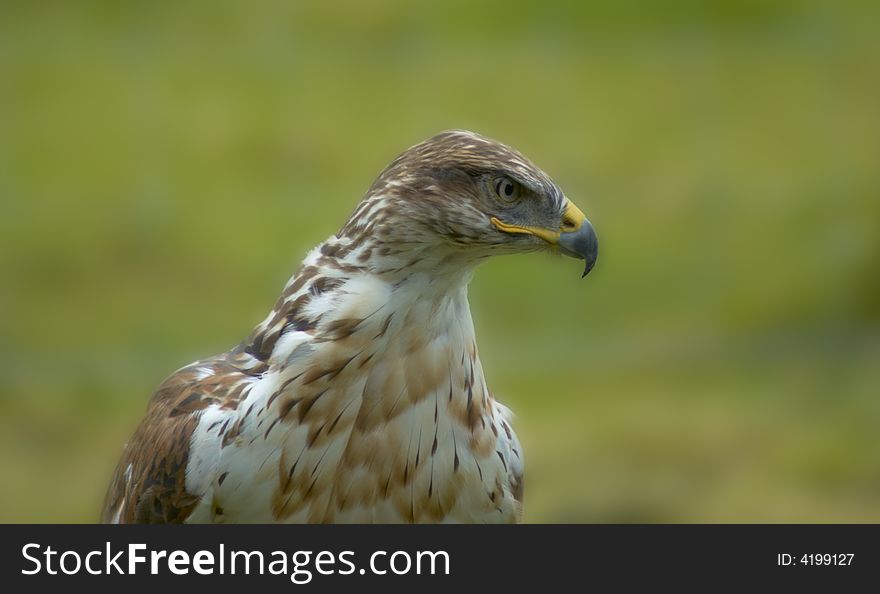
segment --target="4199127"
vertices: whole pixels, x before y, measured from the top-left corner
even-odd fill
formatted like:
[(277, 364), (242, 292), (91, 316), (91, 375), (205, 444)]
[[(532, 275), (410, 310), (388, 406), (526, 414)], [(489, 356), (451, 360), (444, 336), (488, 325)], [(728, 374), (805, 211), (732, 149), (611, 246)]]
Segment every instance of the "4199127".
[(852, 565), (854, 557), (854, 553), (806, 553), (799, 555), (794, 555), (786, 553), (779, 553), (777, 556), (777, 565), (784, 566), (806, 565), (813, 566), (825, 566), (829, 565), (842, 566), (847, 566)]

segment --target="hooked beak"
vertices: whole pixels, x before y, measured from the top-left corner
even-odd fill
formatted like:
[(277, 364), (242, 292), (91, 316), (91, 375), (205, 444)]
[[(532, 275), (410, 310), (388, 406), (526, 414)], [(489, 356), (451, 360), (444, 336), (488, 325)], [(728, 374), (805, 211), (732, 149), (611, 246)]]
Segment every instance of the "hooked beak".
[(543, 228), (508, 224), (503, 222), (496, 217), (492, 217), (490, 221), (497, 229), (509, 233), (529, 234), (539, 237), (555, 247), (562, 253), (569, 256), (585, 260), (585, 268), (582, 278), (590, 272), (596, 263), (598, 252), (598, 242), (596, 234), (591, 224), (580, 210), (570, 201), (566, 199), (566, 205), (561, 228), (557, 231)]
[[(577, 221), (571, 230), (564, 230), (560, 233), (558, 244), (560, 251), (567, 255), (585, 260), (585, 268), (581, 278), (586, 276), (592, 269), (596, 262), (598, 254), (598, 240), (594, 228), (579, 209), (573, 203), (568, 202), (564, 221), (575, 220)], [(570, 211), (575, 211), (576, 215), (569, 219)]]

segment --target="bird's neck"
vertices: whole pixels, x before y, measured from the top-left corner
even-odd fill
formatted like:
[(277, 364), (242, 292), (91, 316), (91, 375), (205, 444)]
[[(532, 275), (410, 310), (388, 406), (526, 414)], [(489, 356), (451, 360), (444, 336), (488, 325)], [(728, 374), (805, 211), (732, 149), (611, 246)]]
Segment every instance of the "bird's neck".
[(366, 271), (353, 274), (342, 287), (337, 305), (340, 317), (366, 316), (359, 331), (365, 334), (385, 334), (385, 342), (404, 342), (429, 341), (440, 341), (457, 350), (467, 347), (473, 348), (475, 338), (467, 291), (473, 272), (473, 266), (447, 266), (435, 261), (435, 265), (424, 268), (417, 266), (401, 270), (390, 270), (379, 273)]
[(369, 410), (395, 410), (401, 412), (409, 407), (422, 407), (423, 414), (439, 416), (468, 430), (479, 432), (478, 425), (485, 429), (492, 400), (486, 384), (478, 354), (474, 328), (467, 296), (467, 285), (473, 270), (460, 270), (455, 273), (441, 274), (414, 272), (393, 282), (371, 274), (361, 280), (365, 292), (349, 294), (340, 304), (342, 312), (349, 306), (360, 309), (363, 303), (372, 302), (374, 314), (364, 321), (352, 338), (348, 351), (380, 362), (367, 373), (367, 386), (384, 385), (382, 390), (364, 390), (362, 406)]
[(465, 348), (475, 350), (474, 330), (467, 297), (467, 287), (480, 258), (462, 258), (457, 251), (414, 245), (365, 244), (354, 246), (335, 236), (317, 247), (306, 257), (297, 273), (290, 279), (272, 311), (256, 329), (240, 348), (266, 364), (275, 365), (287, 356), (285, 345), (293, 345), (309, 336), (323, 343), (362, 337), (383, 337), (380, 343), (417, 333), (421, 340), (440, 340), (458, 350)]
[[(274, 309), (244, 344), (240, 356), (249, 356), (281, 384), (294, 400), (275, 399), (275, 406), (282, 407), (298, 399), (316, 398), (336, 382), (342, 386), (359, 386), (352, 395), (360, 405), (352, 409), (359, 432), (379, 431), (394, 417), (405, 423), (424, 422), (449, 429), (450, 434), (468, 435), (477, 449), (490, 453), (496, 436), (492, 431), (493, 402), (479, 358), (466, 290), (474, 266), (436, 266), (430, 271), (416, 266), (404, 271), (368, 271), (340, 261), (318, 248), (305, 260), (301, 269), (290, 281)], [(334, 400), (328, 396), (320, 401), (339, 416), (349, 400)], [(389, 438), (388, 448), (403, 447), (402, 442)], [(409, 430), (401, 427), (388, 434), (401, 436)]]

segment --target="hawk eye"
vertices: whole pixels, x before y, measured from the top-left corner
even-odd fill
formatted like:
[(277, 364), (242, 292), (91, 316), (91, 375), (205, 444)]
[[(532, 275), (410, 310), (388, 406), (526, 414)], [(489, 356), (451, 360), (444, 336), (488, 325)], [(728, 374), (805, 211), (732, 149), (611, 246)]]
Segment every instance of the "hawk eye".
[(507, 202), (513, 202), (518, 198), (520, 191), (520, 186), (505, 176), (496, 180), (494, 186), (495, 191), (499, 198)]

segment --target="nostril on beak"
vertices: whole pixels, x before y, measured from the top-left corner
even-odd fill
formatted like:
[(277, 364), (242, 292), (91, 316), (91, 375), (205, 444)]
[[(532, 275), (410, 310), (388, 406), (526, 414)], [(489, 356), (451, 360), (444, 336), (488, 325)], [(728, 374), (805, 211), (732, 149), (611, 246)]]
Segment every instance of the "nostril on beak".
[(578, 227), (577, 223), (574, 219), (567, 215), (563, 217), (561, 232), (571, 232), (576, 231)]

